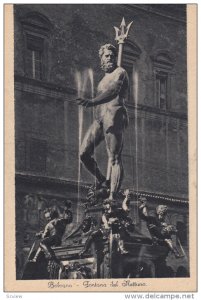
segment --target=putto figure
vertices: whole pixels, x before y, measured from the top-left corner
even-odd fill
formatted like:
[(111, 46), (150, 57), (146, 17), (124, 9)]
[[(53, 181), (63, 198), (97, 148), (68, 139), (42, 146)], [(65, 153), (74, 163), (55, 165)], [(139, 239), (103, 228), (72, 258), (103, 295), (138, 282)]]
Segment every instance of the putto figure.
[(147, 224), (148, 229), (152, 237), (153, 241), (154, 241), (160, 244), (163, 244), (174, 254), (176, 258), (180, 258), (184, 256), (182, 255), (181, 255), (176, 247), (173, 243), (171, 236), (177, 233), (175, 226), (166, 223), (166, 219), (168, 208), (166, 205), (158, 205), (156, 208), (156, 216), (153, 216), (149, 215), (147, 207), (147, 200), (145, 197), (141, 197), (140, 200), (141, 203), (139, 207), (139, 215)]
[[(122, 67), (118, 67), (116, 62), (117, 56), (116, 48), (110, 44), (106, 44), (99, 49), (99, 56), (101, 60), (101, 67), (105, 73), (105, 75), (98, 85), (96, 98), (90, 99), (77, 99), (78, 104), (87, 108), (95, 106), (95, 119), (89, 128), (84, 138), (81, 146), (80, 157), (81, 161), (92, 175), (96, 177), (98, 183), (98, 187), (108, 187), (110, 191), (109, 200), (115, 200), (115, 196), (120, 188), (123, 177), (123, 168), (121, 156), (123, 145), (123, 137), (125, 128), (128, 126), (128, 116), (125, 103), (128, 87), (128, 76), (126, 71)], [(95, 147), (97, 147), (104, 139), (105, 141), (108, 155), (108, 160), (107, 177), (103, 175), (98, 167), (96, 162), (93, 157)]]
[[(124, 197), (120, 208), (116, 204), (117, 202), (113, 203), (107, 199), (104, 200), (103, 205), (103, 213), (101, 219), (100, 225), (98, 229), (93, 231), (92, 232), (86, 242), (84, 249), (80, 252), (80, 256), (84, 255), (89, 249), (93, 241), (94, 243), (102, 241), (103, 242), (109, 238), (110, 231), (112, 232), (114, 240), (116, 240), (117, 244), (117, 250), (123, 255), (128, 253), (124, 246), (124, 241), (125, 237), (129, 235), (129, 232), (133, 232), (134, 228), (134, 224), (132, 220), (128, 215), (129, 213), (129, 209), (130, 197), (129, 190), (125, 190)], [(89, 219), (90, 218), (85, 219), (85, 224)]]
[(52, 248), (54, 246), (60, 246), (61, 244), (62, 238), (65, 232), (66, 226), (66, 225), (71, 223), (73, 218), (72, 213), (69, 209), (70, 204), (68, 202), (67, 204), (62, 215), (63, 216), (59, 215), (58, 211), (53, 209), (48, 209), (44, 211), (44, 213), (45, 217), (48, 222), (43, 231), (36, 234), (36, 237), (41, 239), (39, 247), (34, 257), (30, 262), (37, 262), (37, 260), (42, 250), (45, 254), (46, 258), (53, 260), (57, 262), (59, 262), (58, 261)]

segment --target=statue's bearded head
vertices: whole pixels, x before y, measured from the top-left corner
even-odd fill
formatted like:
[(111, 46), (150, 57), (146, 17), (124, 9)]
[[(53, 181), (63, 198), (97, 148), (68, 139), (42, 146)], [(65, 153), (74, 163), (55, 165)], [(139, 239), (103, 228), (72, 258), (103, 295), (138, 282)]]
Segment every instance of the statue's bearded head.
[(103, 71), (107, 73), (111, 73), (115, 69), (117, 65), (116, 61), (117, 55), (117, 51), (115, 47), (113, 45), (109, 44), (106, 44), (102, 46), (99, 51), (99, 56), (101, 60), (101, 67)]
[(156, 208), (156, 212), (160, 219), (161, 216), (161, 218), (166, 216), (167, 215), (168, 207), (165, 205), (158, 205)]

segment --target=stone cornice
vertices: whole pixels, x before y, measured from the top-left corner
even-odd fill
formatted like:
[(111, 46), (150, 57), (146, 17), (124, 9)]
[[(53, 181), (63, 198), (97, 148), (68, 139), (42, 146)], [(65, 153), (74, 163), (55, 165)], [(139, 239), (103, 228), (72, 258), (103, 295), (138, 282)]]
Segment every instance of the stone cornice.
[(157, 193), (158, 194), (151, 192), (141, 191), (135, 192), (137, 191), (130, 192), (134, 194), (134, 196), (143, 196), (149, 199), (150, 200), (156, 200), (157, 202), (177, 204), (184, 205), (188, 205), (189, 202), (188, 201), (186, 198), (181, 198), (167, 195), (160, 193), (161, 194)]
[[(70, 180), (62, 178), (49, 177), (49, 176), (34, 175), (29, 173), (23, 172), (16, 172), (16, 183), (23, 183), (36, 184), (43, 185), (46, 187), (50, 185), (51, 187), (55, 186), (60, 187), (70, 188), (74, 190), (76, 193), (78, 184), (77, 181)], [(181, 198), (167, 195), (160, 193), (156, 193), (145, 191), (139, 191), (137, 192), (130, 189), (131, 193), (135, 196), (133, 197), (140, 196), (144, 196), (152, 200), (162, 201), (164, 203), (168, 203), (184, 205), (188, 205), (188, 199), (186, 198)], [(91, 184), (82, 182), (81, 181), (80, 186), (81, 191), (86, 192)]]
[[(77, 93), (75, 89), (69, 87), (65, 87), (59, 86), (54, 83), (47, 82), (31, 79), (22, 76), (16, 75), (15, 78), (15, 89), (20, 91), (27, 92), (44, 96), (55, 98), (63, 101), (76, 102), (73, 100), (71, 100)], [(126, 103), (126, 105), (130, 114), (133, 114), (136, 109), (140, 112), (145, 114), (149, 117), (157, 118), (157, 117), (161, 118), (162, 116), (175, 118), (180, 119), (187, 121), (187, 116), (185, 113), (170, 111), (163, 111), (158, 108), (139, 104), (137, 107), (132, 104)]]
[(15, 89), (24, 91), (29, 92), (37, 93), (42, 95), (46, 95), (48, 96), (51, 92), (51, 96), (56, 96), (54, 97), (60, 98), (63, 96), (71, 95), (75, 95), (76, 94), (76, 90), (72, 88), (68, 87), (59, 86), (59, 85), (52, 82), (49, 82), (28, 78), (24, 76), (19, 75), (15, 75), (14, 80), (15, 78)]
[[(15, 177), (16, 183), (20, 183), (37, 184), (41, 185), (41, 184), (47, 187), (47, 186), (51, 185), (52, 188), (52, 186), (63, 187), (68, 188), (69, 187), (74, 190), (77, 191), (77, 189), (78, 183), (75, 181), (62, 178), (58, 178), (42, 175), (36, 175), (25, 172), (16, 172)], [(88, 190), (86, 189), (90, 186), (83, 183), (80, 183), (80, 189), (83, 190)]]
[[(148, 13), (157, 15), (171, 20), (174, 21), (181, 23), (185, 25), (186, 23), (186, 21), (185, 16), (181, 17), (174, 16), (167, 12), (168, 13), (164, 13), (164, 11), (160, 11), (155, 9), (156, 5), (152, 4), (154, 5), (140, 4), (121, 4), (131, 10), (136, 9), (144, 11)], [(184, 13), (183, 14), (184, 16)]]
[(161, 115), (162, 116), (170, 117), (178, 119), (183, 119), (181, 120), (187, 121), (187, 114), (179, 112), (164, 110), (162, 110), (156, 107), (143, 105), (142, 104), (138, 104), (137, 107), (128, 103), (126, 105), (128, 109), (129, 112), (132, 113), (137, 109), (137, 110), (145, 113), (149, 113), (153, 115), (158, 115), (160, 119)]

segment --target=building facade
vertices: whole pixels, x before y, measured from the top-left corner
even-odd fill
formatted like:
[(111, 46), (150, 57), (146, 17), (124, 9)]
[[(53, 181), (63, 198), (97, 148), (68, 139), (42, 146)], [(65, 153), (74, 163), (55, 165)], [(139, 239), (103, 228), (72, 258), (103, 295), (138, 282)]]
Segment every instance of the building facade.
[[(14, 33), (15, 47), (14, 51), (15, 115), (16, 203), (16, 225), (17, 275), (19, 279), (26, 255), (34, 239), (35, 232), (43, 226), (42, 210), (48, 206), (60, 203), (66, 199), (71, 200), (74, 214), (73, 224), (68, 227), (68, 233), (81, 221), (84, 213), (81, 201), (86, 196), (87, 186), (93, 183), (93, 179), (85, 169), (80, 166), (78, 157), (80, 141), (93, 119), (93, 109), (84, 109), (82, 118), (75, 100), (80, 93), (91, 97), (95, 94), (97, 85), (103, 74), (100, 68), (98, 53), (100, 46), (106, 43), (114, 43), (115, 34), (113, 26), (119, 26), (124, 15), (126, 22), (133, 21), (128, 40), (124, 48), (123, 57), (123, 64), (129, 75), (130, 85), (127, 106), (130, 121), (124, 137), (123, 161), (125, 173), (123, 187), (132, 190), (134, 195), (141, 194), (147, 196), (152, 211), (158, 203), (167, 204), (170, 209), (170, 221), (179, 228), (180, 240), (188, 258), (188, 134), (187, 111), (187, 66), (186, 43), (186, 5), (140, 5), (98, 4), (39, 5), (35, 4), (23, 5), (16, 4), (14, 8)], [(97, 148), (95, 155), (102, 171), (106, 172), (107, 162), (104, 142)], [(148, 235), (146, 227), (138, 216), (138, 204), (134, 196), (132, 204), (133, 209), (131, 213), (140, 229)], [(174, 269), (181, 263), (169, 261)]]

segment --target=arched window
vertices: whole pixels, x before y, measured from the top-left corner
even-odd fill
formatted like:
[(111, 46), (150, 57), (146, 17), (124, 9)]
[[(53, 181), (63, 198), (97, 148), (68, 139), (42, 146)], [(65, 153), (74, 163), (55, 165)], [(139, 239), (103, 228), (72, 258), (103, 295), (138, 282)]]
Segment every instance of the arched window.
[(30, 78), (39, 80), (43, 80), (47, 79), (48, 61), (48, 39), (52, 26), (49, 20), (43, 15), (37, 12), (29, 12), (21, 21), (23, 28), (25, 40), (25, 75)]
[(155, 105), (162, 110), (166, 110), (171, 108), (171, 100), (172, 96), (171, 85), (172, 76), (173, 72), (172, 72), (174, 65), (174, 60), (172, 56), (168, 51), (164, 50), (160, 50), (155, 53), (155, 54), (151, 56), (152, 62), (153, 60), (154, 78)]
[(134, 43), (129, 40), (126, 42), (124, 46), (123, 55), (123, 66), (126, 70), (128, 74), (129, 78), (129, 83), (128, 100), (129, 102), (134, 104), (136, 95), (136, 87), (138, 84), (138, 73), (136, 65), (136, 61), (140, 58), (141, 51), (139, 47)]

